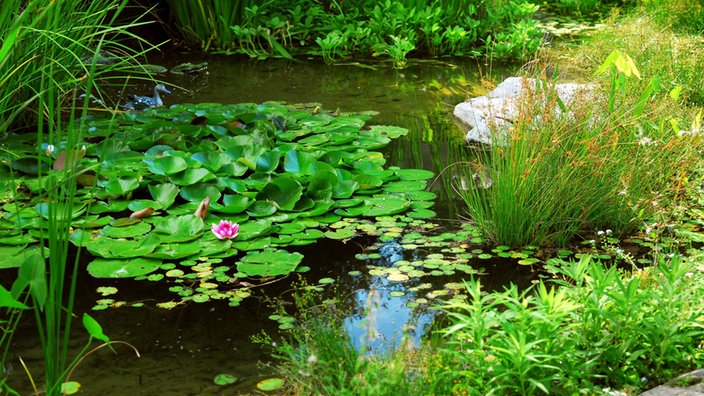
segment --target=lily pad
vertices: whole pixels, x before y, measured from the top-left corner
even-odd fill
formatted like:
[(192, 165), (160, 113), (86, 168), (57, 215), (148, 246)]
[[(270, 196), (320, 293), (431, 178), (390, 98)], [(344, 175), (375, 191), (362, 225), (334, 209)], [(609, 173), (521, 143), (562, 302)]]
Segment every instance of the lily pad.
[(89, 263), (87, 267), (88, 272), (93, 276), (99, 278), (126, 278), (135, 277), (152, 273), (158, 269), (162, 262), (161, 260), (144, 258), (124, 259), (113, 259), (97, 258)]
[(286, 275), (294, 271), (302, 259), (303, 255), (297, 252), (288, 252), (284, 250), (278, 250), (269, 249), (259, 252), (252, 252), (243, 257), (237, 265), (237, 270), (250, 276), (271, 276)]
[(258, 390), (269, 392), (278, 390), (284, 386), (285, 382), (282, 378), (271, 378), (260, 381), (256, 384)]

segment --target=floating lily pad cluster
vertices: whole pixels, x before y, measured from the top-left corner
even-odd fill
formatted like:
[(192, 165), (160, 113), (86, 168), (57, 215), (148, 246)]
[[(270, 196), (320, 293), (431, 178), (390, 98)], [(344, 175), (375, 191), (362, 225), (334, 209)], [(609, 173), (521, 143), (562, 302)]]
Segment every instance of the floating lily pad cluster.
[[(0, 181), (3, 185), (0, 256), (19, 258), (1, 263), (1, 268), (21, 265), (20, 252), (40, 248), (38, 242), (50, 205), (44, 201), (44, 177), (64, 174), (63, 167), (77, 162), (79, 188), (71, 213), (73, 230), (70, 241), (85, 248), (96, 258), (88, 264), (88, 272), (99, 278), (169, 279), (184, 285), (173, 289), (185, 300), (204, 301), (214, 298), (229, 298), (234, 305), (247, 295), (232, 290), (247, 288), (243, 278), (271, 278), (295, 272), (303, 256), (282, 248), (310, 244), (321, 238), (350, 239), (360, 232), (337, 226), (344, 218), (401, 215), (417, 219), (434, 217), (431, 207), (436, 194), (424, 190), (432, 171), (386, 167), (384, 156), (376, 150), (408, 132), (404, 127), (365, 125), (372, 113), (330, 114), (313, 105), (286, 105), (279, 103), (224, 105), (204, 103), (121, 114), (111, 118), (86, 120), (81, 129), (82, 141), (72, 148), (60, 142), (36, 142), (26, 135), (10, 135), (4, 143), (7, 151), (1, 152)], [(210, 231), (210, 224), (225, 220), (239, 224), (239, 234), (232, 240), (218, 240)], [(49, 143), (56, 145), (55, 151), (46, 150)]]

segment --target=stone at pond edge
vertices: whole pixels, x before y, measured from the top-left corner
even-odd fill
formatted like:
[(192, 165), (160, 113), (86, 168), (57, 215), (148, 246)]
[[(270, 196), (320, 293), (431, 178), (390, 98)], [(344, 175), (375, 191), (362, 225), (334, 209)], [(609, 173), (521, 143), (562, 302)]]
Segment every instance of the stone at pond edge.
[[(466, 140), (492, 145), (492, 136), (505, 144), (506, 140), (506, 134), (511, 127), (511, 121), (517, 117), (521, 97), (525, 94), (527, 89), (535, 89), (537, 84), (543, 83), (533, 78), (509, 77), (501, 83), (492, 91), (484, 96), (473, 98), (457, 105), (454, 110), (454, 114), (461, 122), (470, 128), (466, 136)], [(565, 106), (569, 106), (580, 92), (587, 92), (593, 90), (592, 86), (574, 83), (554, 84), (544, 83), (546, 87), (554, 89)]]
[(700, 369), (680, 376), (668, 382), (668, 383), (649, 390), (641, 394), (641, 396), (704, 396), (704, 369)]

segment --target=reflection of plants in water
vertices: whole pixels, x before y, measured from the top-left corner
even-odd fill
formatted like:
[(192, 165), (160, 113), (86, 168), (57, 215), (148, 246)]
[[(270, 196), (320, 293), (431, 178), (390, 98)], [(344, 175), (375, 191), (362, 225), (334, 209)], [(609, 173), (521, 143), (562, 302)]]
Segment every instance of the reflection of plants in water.
[[(432, 172), (384, 166), (384, 156), (374, 151), (408, 132), (402, 128), (376, 125), (365, 128), (366, 113), (334, 116), (320, 111), (319, 106), (288, 106), (272, 103), (227, 106), (212, 104), (174, 106), (170, 109), (154, 109), (144, 113), (124, 114), (114, 119), (86, 121), (83, 141), (73, 143), (87, 146), (73, 165), (98, 170), (94, 189), (79, 186), (66, 206), (67, 214), (62, 218), (72, 229), (70, 242), (86, 249), (95, 257), (86, 267), (93, 276), (107, 278), (169, 279), (180, 284), (172, 289), (186, 301), (202, 302), (213, 298), (228, 299), (233, 306), (249, 294), (249, 288), (296, 271), (302, 255), (286, 252), (283, 247), (308, 245), (320, 238), (350, 239), (358, 232), (337, 229), (331, 225), (344, 217), (383, 216), (403, 213), (415, 219), (435, 216), (429, 208), (435, 195), (424, 191)], [(0, 247), (3, 254), (13, 254), (17, 241), (37, 247), (38, 218), (45, 214), (46, 206), (29, 192), (4, 207), (8, 213), (1, 225), (10, 231)], [(42, 189), (38, 180), (21, 164), (5, 162), (24, 174), (15, 181), (32, 192)], [(8, 146), (13, 154), (37, 159), (36, 149), (20, 139)], [(224, 239), (206, 229), (223, 221), (240, 225)], [(198, 115), (198, 126), (190, 123)]]

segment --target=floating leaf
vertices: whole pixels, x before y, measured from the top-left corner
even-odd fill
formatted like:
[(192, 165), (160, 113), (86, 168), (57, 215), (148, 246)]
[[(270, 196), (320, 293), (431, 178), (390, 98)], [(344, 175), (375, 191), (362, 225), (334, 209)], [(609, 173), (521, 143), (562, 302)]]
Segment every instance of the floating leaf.
[(278, 390), (284, 386), (285, 382), (282, 378), (270, 378), (261, 381), (257, 383), (257, 389), (268, 392)]
[(245, 273), (250, 276), (269, 276), (286, 275), (294, 271), (302, 259), (303, 255), (297, 252), (290, 253), (284, 250), (277, 250), (270, 249), (259, 252), (253, 252), (246, 255), (237, 265), (238, 271)]
[(99, 278), (127, 278), (145, 275), (157, 270), (161, 264), (161, 260), (143, 258), (125, 259), (111, 259), (97, 258), (89, 263), (87, 267), (88, 272), (93, 276)]
[(215, 377), (213, 381), (217, 385), (223, 386), (233, 384), (237, 381), (237, 378), (230, 374), (220, 374)]

